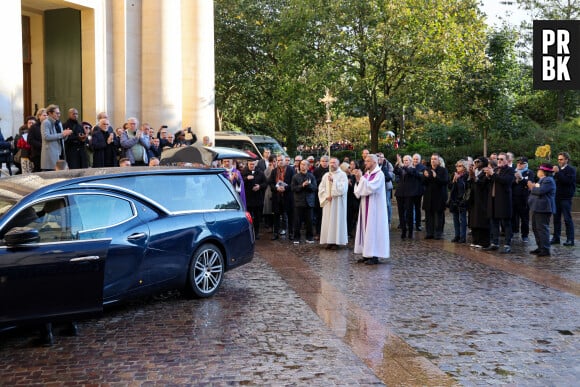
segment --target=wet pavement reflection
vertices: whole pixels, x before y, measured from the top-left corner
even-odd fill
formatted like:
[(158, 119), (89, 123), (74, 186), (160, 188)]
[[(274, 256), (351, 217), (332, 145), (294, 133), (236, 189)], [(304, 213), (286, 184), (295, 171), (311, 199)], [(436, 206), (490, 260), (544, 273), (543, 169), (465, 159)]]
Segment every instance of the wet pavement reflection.
[[(575, 248), (554, 246), (551, 257), (539, 258), (527, 253), (535, 247), (533, 239), (527, 244), (515, 237), (512, 254), (495, 254), (452, 243), (449, 228), (445, 241), (423, 240), (421, 231), (413, 240), (400, 240), (395, 229), (391, 231), (393, 257), (375, 268), (356, 264), (350, 249), (334, 252), (302, 245), (289, 256), (271, 255), (268, 260), (334, 332), (352, 347), (354, 352), (388, 385), (444, 385), (452, 382), (441, 377), (437, 371), (443, 372), (462, 384), (573, 385), (580, 374), (580, 300), (580, 256)], [(437, 367), (436, 371), (423, 371), (402, 355), (398, 360), (406, 364), (412, 375), (397, 379), (400, 374), (385, 354), (402, 347), (401, 343), (412, 349), (410, 358), (421, 356)], [(287, 270), (293, 256), (299, 256), (307, 267), (297, 271)], [(313, 272), (322, 277), (312, 283), (318, 286), (317, 291), (308, 290), (305, 284), (314, 276)]]

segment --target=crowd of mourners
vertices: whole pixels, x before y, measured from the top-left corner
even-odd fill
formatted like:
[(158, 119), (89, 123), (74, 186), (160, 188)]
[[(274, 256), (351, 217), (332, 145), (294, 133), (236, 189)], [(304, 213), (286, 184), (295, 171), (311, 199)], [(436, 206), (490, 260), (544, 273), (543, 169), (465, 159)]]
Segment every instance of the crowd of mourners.
[[(392, 164), (381, 152), (374, 155), (363, 149), (361, 160), (342, 159), (296, 155), (293, 163), (290, 157), (272, 154), (266, 149), (261, 160), (237, 163), (233, 160), (223, 160), (224, 175), (233, 184), (254, 220), (255, 234), (259, 238), (262, 221), (271, 231), (273, 241), (283, 236), (299, 245), (303, 229), (306, 243), (320, 243), (331, 249), (347, 245), (349, 237), (354, 238), (355, 252), (363, 255), (361, 262), (372, 264), (389, 256), (389, 232), (392, 216), (393, 192), (396, 201), (401, 239), (413, 239), (417, 231), (424, 231), (424, 239), (443, 240), (446, 209), (452, 214), (455, 243), (470, 243), (471, 247), (509, 254), (512, 250), (512, 241), (518, 234), (522, 243), (529, 243), (530, 227), (538, 247), (530, 252), (539, 256), (551, 255), (550, 245), (562, 243), (562, 218), (565, 226), (564, 246), (574, 246), (574, 226), (571, 215), (572, 201), (576, 188), (576, 169), (572, 166), (568, 152), (559, 152), (556, 165), (544, 162), (535, 172), (530, 170), (526, 156), (515, 158), (512, 152), (493, 153), (488, 157), (467, 157), (456, 161), (453, 168), (446, 168), (443, 158), (436, 153), (424, 162), (419, 154), (399, 156)], [(59, 105), (50, 105), (25, 120), (15, 137), (6, 139), (0, 134), (0, 161), (7, 164), (9, 173), (13, 162), (21, 174), (70, 168), (158, 165), (163, 148), (191, 145), (198, 140), (190, 128), (172, 134), (165, 125), (156, 131), (147, 123), (140, 124), (137, 118), (130, 116), (122, 126), (113, 129), (106, 113), (99, 113), (95, 125), (79, 120), (77, 108), (69, 108), (67, 120), (62, 123)], [(350, 143), (336, 144), (342, 149), (350, 148)], [(208, 138), (204, 137), (203, 145), (211, 145)], [(553, 227), (550, 239), (550, 223), (553, 218)], [(421, 224), (424, 216), (425, 230)], [(314, 151), (304, 148), (305, 153)]]
[[(376, 245), (379, 239), (388, 241), (392, 215), (392, 193), (398, 210), (400, 236), (403, 240), (416, 238), (419, 230), (425, 239), (443, 240), (444, 236), (445, 214), (448, 210), (453, 218), (454, 243), (469, 243), (472, 248), (510, 254), (514, 238), (525, 244), (530, 242), (530, 230), (534, 235), (537, 247), (529, 252), (538, 256), (550, 256), (550, 246), (561, 243), (565, 246), (574, 246), (574, 226), (571, 213), (572, 201), (576, 188), (576, 170), (570, 163), (568, 152), (559, 152), (556, 165), (542, 163), (535, 172), (529, 169), (528, 159), (524, 156), (515, 158), (512, 152), (493, 153), (488, 157), (466, 157), (457, 161), (448, 169), (441, 155), (433, 154), (424, 162), (420, 154), (397, 156), (394, 164), (387, 160), (382, 153), (371, 155), (364, 149), (361, 160), (337, 159), (323, 156), (318, 159), (296, 155), (293, 165), (289, 157), (271, 155), (267, 151), (263, 160), (239, 167), (242, 184), (250, 175), (254, 182), (245, 188), (248, 209), (254, 215), (256, 232), (259, 237), (261, 218), (271, 230), (273, 241), (283, 236), (297, 244), (301, 243), (300, 231), (305, 230), (305, 242), (326, 244), (328, 248), (336, 248), (348, 244), (344, 236), (354, 238), (355, 250), (363, 232), (370, 238), (365, 244)], [(367, 207), (375, 194), (380, 194), (385, 203), (385, 217), (374, 219)], [(364, 263), (372, 263), (379, 257), (389, 257), (383, 246), (382, 252), (362, 253)], [(375, 180), (384, 185), (380, 193), (375, 189), (363, 193), (359, 188), (363, 184), (370, 189), (377, 169), (382, 174)], [(344, 204), (342, 209), (331, 208), (343, 198)], [(562, 218), (565, 226), (564, 237), (562, 233)]]
[[(61, 120), (61, 112), (58, 105), (51, 104), (45, 108), (39, 109), (35, 116), (27, 117), (15, 136), (6, 138), (0, 132), (0, 161), (7, 165), (8, 173), (12, 174), (11, 165), (16, 165), (18, 175), (36, 172), (64, 169), (68, 168), (73, 169), (124, 166), (158, 166), (162, 150), (168, 147), (179, 147), (195, 143), (197, 138), (190, 128), (179, 130), (173, 134), (164, 125), (156, 131), (148, 122), (140, 124), (137, 118), (129, 117), (123, 125), (115, 128), (112, 127), (106, 112), (100, 112), (94, 125), (87, 121), (80, 120), (77, 108), (68, 109), (66, 120)], [(204, 145), (211, 145), (207, 136), (203, 140)]]

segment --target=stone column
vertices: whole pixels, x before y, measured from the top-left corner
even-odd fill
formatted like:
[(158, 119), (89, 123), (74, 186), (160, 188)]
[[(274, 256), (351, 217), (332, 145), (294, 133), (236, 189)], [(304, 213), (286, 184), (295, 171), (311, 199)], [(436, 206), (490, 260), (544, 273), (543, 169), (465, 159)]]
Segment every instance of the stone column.
[(182, 125), (182, 119), (181, 114), (182, 106), (181, 28), (181, 3), (177, 1), (144, 0), (142, 14), (142, 91), (143, 95), (142, 120), (149, 122), (156, 130), (161, 125), (166, 124), (173, 133), (186, 125)]
[(14, 0), (12, 1), (2, 2), (2, 9), (0, 13), (0, 33), (4, 38), (2, 48), (3, 54), (0, 75), (0, 125), (4, 139), (17, 133), (18, 129), (24, 122), (23, 93), (23, 69), (22, 46), (21, 4), (20, 0)]
[[(124, 35), (116, 35), (112, 37), (114, 47), (117, 43), (117, 39), (121, 39), (125, 38), (123, 55), (121, 64), (124, 84), (115, 85), (117, 95), (123, 93), (119, 88), (124, 87), (124, 103), (125, 105), (124, 117), (117, 117), (124, 122), (129, 117), (133, 116), (138, 118), (141, 122), (143, 113), (142, 104), (143, 93), (142, 88), (142, 66), (143, 60), (148, 60), (144, 56), (142, 44), (142, 10), (146, 8), (145, 2), (137, 1), (127, 1), (123, 3), (125, 8), (124, 29), (125, 27)], [(121, 50), (114, 49), (116, 53)]]
[(215, 111), (215, 100), (214, 29), (213, 0), (199, 0), (182, 2), (182, 63), (183, 75), (182, 79), (183, 85), (183, 120), (186, 126), (190, 125), (198, 136), (199, 142), (207, 134), (214, 143), (215, 125), (214, 117)]

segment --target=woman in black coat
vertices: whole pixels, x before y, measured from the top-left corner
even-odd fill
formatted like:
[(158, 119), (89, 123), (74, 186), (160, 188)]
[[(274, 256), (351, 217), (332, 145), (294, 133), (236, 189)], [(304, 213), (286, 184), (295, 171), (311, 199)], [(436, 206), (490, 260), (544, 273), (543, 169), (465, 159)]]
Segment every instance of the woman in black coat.
[(488, 247), (490, 243), (490, 221), (487, 210), (487, 206), (489, 194), (489, 180), (484, 178), (485, 174), (482, 170), (488, 166), (488, 160), (484, 156), (474, 160), (474, 164), (470, 169), (468, 182), (471, 188), (471, 192), (470, 199), (468, 203), (469, 223), (472, 233), (472, 242), (471, 246), (477, 248)]

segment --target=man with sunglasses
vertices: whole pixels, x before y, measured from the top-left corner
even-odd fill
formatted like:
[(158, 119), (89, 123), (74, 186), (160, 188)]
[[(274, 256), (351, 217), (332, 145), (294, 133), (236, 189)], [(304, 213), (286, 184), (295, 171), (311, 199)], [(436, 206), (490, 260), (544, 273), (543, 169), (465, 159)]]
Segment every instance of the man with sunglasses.
[(570, 156), (567, 152), (562, 152), (558, 154), (558, 166), (553, 166), (554, 178), (556, 182), (556, 211), (553, 222), (554, 227), (552, 240), (549, 242), (552, 244), (559, 244), (560, 240), (562, 216), (566, 227), (566, 242), (562, 245), (567, 246), (574, 246), (574, 226), (571, 214), (572, 199), (575, 193), (576, 187), (576, 169), (569, 164)]
[(515, 177), (515, 172), (513, 168), (509, 166), (506, 153), (503, 152), (498, 154), (497, 162), (498, 164), (497, 168), (487, 167), (485, 170), (485, 174), (490, 183), (489, 189), (488, 206), (487, 206), (490, 217), (490, 234), (491, 244), (483, 250), (493, 251), (499, 249), (500, 224), (503, 228), (505, 233), (505, 242), (501, 253), (506, 254), (511, 252), (512, 226), (511, 220), (512, 214), (512, 187)]

